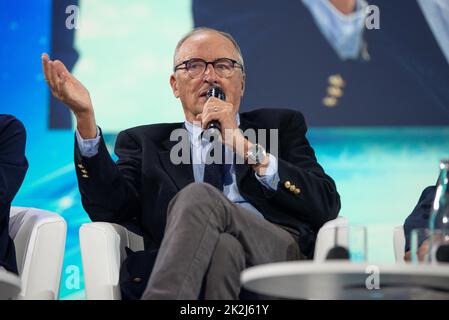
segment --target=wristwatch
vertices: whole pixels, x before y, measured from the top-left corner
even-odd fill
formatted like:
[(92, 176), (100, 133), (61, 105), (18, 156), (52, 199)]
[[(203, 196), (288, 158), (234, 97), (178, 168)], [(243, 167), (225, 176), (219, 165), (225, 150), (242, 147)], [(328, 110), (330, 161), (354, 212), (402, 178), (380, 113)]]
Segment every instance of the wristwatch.
[(261, 145), (257, 144), (253, 144), (248, 150), (247, 153), (247, 157), (249, 164), (261, 164), (265, 158), (266, 158), (267, 154), (265, 150)]

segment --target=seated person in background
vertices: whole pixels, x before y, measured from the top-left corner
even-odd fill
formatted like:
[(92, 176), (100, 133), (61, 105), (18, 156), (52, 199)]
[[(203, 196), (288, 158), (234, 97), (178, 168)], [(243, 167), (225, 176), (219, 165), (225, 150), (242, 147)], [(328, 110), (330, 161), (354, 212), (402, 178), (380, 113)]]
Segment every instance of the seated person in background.
[(25, 155), (26, 132), (21, 122), (11, 115), (4, 115), (0, 114), (0, 270), (5, 269), (11, 272), (18, 273), (15, 252), (14, 244), (9, 235), (9, 219), (11, 203), (22, 183), (28, 168), (28, 164)]
[[(240, 273), (244, 268), (265, 263), (299, 259), (312, 256), (317, 231), (327, 221), (337, 217), (340, 207), (340, 199), (335, 184), (318, 163), (306, 137), (306, 124), (301, 112), (286, 110), (260, 110), (244, 113), (238, 113), (245, 86), (245, 72), (243, 59), (238, 45), (230, 35), (213, 29), (198, 28), (192, 31), (180, 40), (175, 50), (173, 71), (170, 82), (174, 96), (180, 98), (186, 122), (148, 125), (125, 130), (118, 135), (115, 150), (119, 160), (114, 164), (106, 148), (101, 131), (95, 122), (94, 111), (88, 92), (80, 82), (71, 75), (60, 61), (50, 61), (48, 55), (43, 55), (44, 74), (53, 94), (64, 102), (74, 113), (77, 120), (75, 155), (77, 174), (83, 205), (93, 221), (104, 221), (120, 223), (136, 220), (144, 231), (145, 252), (157, 251), (157, 256), (129, 252), (128, 264), (124, 263), (121, 268), (130, 268), (130, 257), (140, 257), (132, 265), (146, 266), (147, 272), (139, 281), (145, 285), (139, 294), (129, 295), (126, 282), (120, 281), (123, 296), (146, 299), (238, 299), (240, 292)], [(202, 137), (202, 132), (212, 120), (218, 121), (221, 126), (223, 148), (227, 159), (242, 158), (244, 163), (207, 164), (199, 153), (206, 153), (211, 144)], [(273, 141), (266, 143), (248, 140), (239, 129), (278, 129), (279, 150), (277, 158), (273, 153)], [(175, 130), (185, 130), (188, 149), (179, 150), (186, 156), (187, 163), (176, 164), (171, 157), (173, 148), (178, 142), (169, 138)], [(218, 86), (225, 94), (225, 100), (205, 96), (210, 89)], [(163, 107), (150, 104), (149, 112)], [(192, 150), (193, 166), (186, 151)]]
[[(431, 208), (435, 197), (436, 187), (434, 186), (430, 186), (424, 189), (416, 206), (410, 215), (406, 219), (404, 223), (404, 232), (406, 241), (405, 250), (405, 255), (404, 259), (408, 261), (411, 259), (410, 244), (410, 239), (411, 233), (413, 229), (424, 228), (428, 228), (429, 224), (429, 220)], [(425, 255), (428, 250), (428, 242), (426, 239), (420, 246), (418, 250), (418, 256), (419, 260), (423, 260)]]

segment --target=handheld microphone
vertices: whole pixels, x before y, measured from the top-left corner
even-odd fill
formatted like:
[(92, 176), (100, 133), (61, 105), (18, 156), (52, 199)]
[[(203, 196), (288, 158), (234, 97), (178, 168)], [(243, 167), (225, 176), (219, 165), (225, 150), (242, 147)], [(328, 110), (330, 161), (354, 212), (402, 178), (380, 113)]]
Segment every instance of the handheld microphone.
[[(226, 98), (225, 99), (225, 94), (221, 88), (217, 86), (214, 86), (209, 89), (207, 93), (207, 98), (214, 97), (219, 98), (219, 99), (224, 101)], [(218, 120), (213, 120), (207, 124), (207, 130), (212, 129), (217, 130), (221, 132), (221, 126)]]

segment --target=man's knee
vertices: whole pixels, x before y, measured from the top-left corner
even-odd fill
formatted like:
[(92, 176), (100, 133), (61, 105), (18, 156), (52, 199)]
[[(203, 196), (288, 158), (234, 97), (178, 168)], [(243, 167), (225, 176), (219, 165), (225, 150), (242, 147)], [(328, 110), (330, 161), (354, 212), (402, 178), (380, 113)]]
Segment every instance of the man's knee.
[(169, 216), (173, 211), (177, 211), (179, 214), (186, 213), (190, 215), (195, 214), (202, 214), (207, 213), (207, 215), (214, 212), (220, 201), (220, 197), (225, 197), (222, 193), (214, 187), (206, 183), (191, 183), (182, 189), (171, 201), (169, 205)]

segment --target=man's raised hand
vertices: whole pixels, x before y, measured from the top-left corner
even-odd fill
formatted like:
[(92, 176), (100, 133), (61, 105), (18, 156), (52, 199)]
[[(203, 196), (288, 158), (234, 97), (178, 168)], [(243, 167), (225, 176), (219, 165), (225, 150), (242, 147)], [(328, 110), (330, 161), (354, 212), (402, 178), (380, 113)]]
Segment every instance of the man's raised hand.
[(79, 80), (78, 80), (70, 73), (62, 62), (58, 60), (51, 61), (48, 54), (44, 53), (42, 56), (42, 62), (45, 79), (54, 97), (60, 100), (69, 107), (76, 117), (77, 121), (77, 127), (80, 133), (83, 138), (92, 138), (96, 136), (96, 127), (92, 102), (88, 91)]

